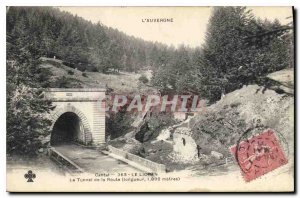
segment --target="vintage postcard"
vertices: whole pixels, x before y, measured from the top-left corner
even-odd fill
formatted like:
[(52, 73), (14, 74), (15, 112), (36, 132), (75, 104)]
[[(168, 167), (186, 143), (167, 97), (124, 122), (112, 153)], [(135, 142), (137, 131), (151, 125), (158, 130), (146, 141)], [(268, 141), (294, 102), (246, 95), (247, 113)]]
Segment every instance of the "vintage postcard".
[(294, 80), (294, 7), (29, 7), (8, 6), (6, 10), (6, 139), (7, 191), (12, 192), (294, 192), (295, 173)]

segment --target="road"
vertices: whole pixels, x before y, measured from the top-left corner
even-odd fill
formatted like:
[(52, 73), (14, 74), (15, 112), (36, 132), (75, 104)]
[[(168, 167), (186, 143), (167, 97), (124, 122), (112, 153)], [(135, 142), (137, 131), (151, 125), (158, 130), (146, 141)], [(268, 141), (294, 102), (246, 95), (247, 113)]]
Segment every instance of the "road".
[(113, 158), (109, 156), (105, 155), (99, 151), (94, 149), (87, 148), (80, 146), (72, 144), (64, 144), (66, 145), (55, 146), (55, 149), (65, 156), (67, 157), (80, 167), (86, 172), (92, 173), (111, 172), (140, 172), (140, 171), (119, 160)]

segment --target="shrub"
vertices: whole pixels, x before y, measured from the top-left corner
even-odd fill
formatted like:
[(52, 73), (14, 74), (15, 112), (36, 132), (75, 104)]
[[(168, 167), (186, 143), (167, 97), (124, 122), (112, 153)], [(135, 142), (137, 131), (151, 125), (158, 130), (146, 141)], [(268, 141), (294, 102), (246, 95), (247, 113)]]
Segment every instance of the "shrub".
[(148, 78), (144, 75), (142, 75), (139, 77), (139, 81), (145, 84), (149, 82)]
[(89, 77), (86, 75), (88, 74), (84, 72), (83, 71), (82, 76), (87, 77)]
[(70, 75), (74, 75), (74, 71), (70, 70), (68, 70), (68, 74)]
[(74, 64), (69, 62), (63, 61), (62, 63), (66, 66), (73, 68), (75, 68), (75, 65)]

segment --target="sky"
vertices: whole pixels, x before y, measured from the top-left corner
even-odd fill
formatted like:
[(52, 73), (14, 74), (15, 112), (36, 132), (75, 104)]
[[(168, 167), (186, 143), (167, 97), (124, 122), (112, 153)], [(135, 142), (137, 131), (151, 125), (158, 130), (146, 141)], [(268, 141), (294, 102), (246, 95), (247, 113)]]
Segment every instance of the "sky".
[[(150, 41), (159, 42), (177, 47), (182, 44), (192, 47), (197, 47), (204, 43), (206, 28), (212, 11), (212, 7), (59, 7), (60, 10), (66, 11), (84, 18), (94, 23), (100, 22), (105, 25), (119, 30), (127, 34)], [(287, 19), (285, 18), (292, 16), (292, 7), (249, 7), (252, 11), (255, 17), (260, 17), (258, 18), (273, 20), (277, 18), (282, 24), (286, 24), (293, 19)], [(159, 22), (161, 23), (153, 22), (143, 22), (141, 21), (147, 19), (160, 18), (166, 18), (168, 19), (173, 18), (173, 22)]]

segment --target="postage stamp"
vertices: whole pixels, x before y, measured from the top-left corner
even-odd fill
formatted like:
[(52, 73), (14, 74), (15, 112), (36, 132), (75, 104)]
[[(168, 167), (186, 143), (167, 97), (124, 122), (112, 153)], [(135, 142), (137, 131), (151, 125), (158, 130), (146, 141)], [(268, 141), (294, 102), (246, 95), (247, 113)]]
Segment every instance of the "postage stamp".
[(274, 130), (272, 129), (267, 129), (262, 133), (242, 142), (235, 146), (231, 147), (231, 152), (234, 154), (242, 172), (244, 178), (246, 182), (251, 181), (271, 171), (288, 163), (286, 156), (281, 146)]

